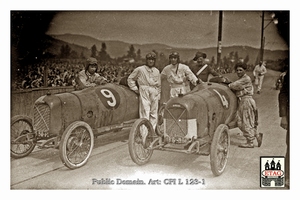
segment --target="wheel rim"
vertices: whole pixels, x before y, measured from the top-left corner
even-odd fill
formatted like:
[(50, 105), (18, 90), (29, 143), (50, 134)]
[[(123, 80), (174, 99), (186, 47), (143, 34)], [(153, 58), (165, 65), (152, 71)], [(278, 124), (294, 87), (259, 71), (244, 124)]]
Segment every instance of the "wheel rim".
[(226, 131), (223, 131), (218, 142), (217, 147), (217, 167), (219, 172), (223, 171), (225, 166), (226, 166), (228, 156), (229, 146), (229, 139), (228, 135)]
[[(29, 151), (33, 146), (34, 145), (33, 140), (29, 140), (28, 137), (25, 136), (33, 132), (32, 126), (27, 122), (23, 120), (20, 120), (16, 122), (11, 126), (11, 152), (17, 154), (23, 154)], [(20, 137), (20, 136), (22, 136), (24, 137)], [(17, 139), (19, 137), (21, 138)]]
[[(136, 133), (135, 134), (134, 142), (133, 146), (135, 150), (137, 158), (141, 161), (146, 160), (150, 155), (151, 157), (151, 150), (146, 148), (151, 144), (151, 137), (149, 134), (151, 133), (150, 128), (144, 124), (141, 124), (137, 129)], [(145, 134), (147, 134), (147, 138), (143, 138)], [(143, 141), (144, 139), (144, 143)]]
[(71, 134), (67, 141), (66, 150), (66, 155), (69, 162), (75, 164), (73, 165), (79, 164), (86, 160), (90, 151), (91, 147), (91, 138), (88, 130), (84, 127), (78, 127), (74, 129)]

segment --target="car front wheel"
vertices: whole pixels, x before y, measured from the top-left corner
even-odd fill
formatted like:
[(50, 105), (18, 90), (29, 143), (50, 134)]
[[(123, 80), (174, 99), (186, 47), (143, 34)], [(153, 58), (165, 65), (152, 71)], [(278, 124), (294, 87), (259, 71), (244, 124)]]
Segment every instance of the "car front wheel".
[(155, 135), (153, 128), (151, 124), (148, 119), (142, 118), (137, 120), (136, 120), (131, 129), (129, 136), (129, 140), (128, 144), (129, 148), (129, 151), (131, 158), (136, 164), (141, 165), (146, 164), (150, 159), (152, 155), (153, 151), (154, 150), (149, 148), (150, 145), (153, 140), (153, 136)]
[(230, 143), (229, 130), (227, 125), (223, 124), (219, 125), (214, 133), (212, 143), (210, 149), (210, 159), (211, 169), (214, 175), (217, 176), (221, 175), (224, 171), (228, 160), (229, 151)]
[(18, 115), (13, 117), (12, 116), (11, 125), (11, 148), (10, 146), (11, 157), (16, 158), (20, 158), (24, 157), (28, 155), (32, 152), (36, 145), (36, 143), (34, 139), (33, 129), (32, 120), (27, 116)]
[(65, 166), (71, 169), (74, 169), (79, 168), (86, 164), (91, 154), (93, 148), (94, 142), (94, 135), (92, 130), (90, 126), (86, 123), (82, 121), (76, 121), (69, 125), (67, 129), (65, 130), (63, 134), (60, 142), (59, 149), (60, 158)]

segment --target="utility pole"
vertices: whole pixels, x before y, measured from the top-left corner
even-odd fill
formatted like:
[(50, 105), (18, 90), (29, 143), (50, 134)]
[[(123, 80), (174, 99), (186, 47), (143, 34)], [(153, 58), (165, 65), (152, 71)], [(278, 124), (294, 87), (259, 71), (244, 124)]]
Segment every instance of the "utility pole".
[(258, 61), (263, 61), (264, 51), (264, 28), (265, 30), (264, 25), (264, 11), (262, 11), (262, 18), (261, 33), (261, 41), (260, 52), (260, 56)]
[[(264, 34), (264, 30), (273, 22), (274, 24), (278, 24), (278, 19), (276, 18), (274, 13), (270, 16), (273, 18), (265, 19), (265, 11), (262, 11), (262, 16), (261, 33), (261, 41), (260, 54), (258, 62), (259, 61), (263, 61), (264, 57), (265, 39)], [(268, 21), (269, 21), (265, 26), (264, 22), (265, 20)]]
[(219, 21), (218, 36), (217, 51), (217, 65), (218, 69), (220, 67), (221, 59), (221, 53), (222, 43), (221, 45), (222, 37), (222, 27), (223, 15), (223, 11), (219, 11)]

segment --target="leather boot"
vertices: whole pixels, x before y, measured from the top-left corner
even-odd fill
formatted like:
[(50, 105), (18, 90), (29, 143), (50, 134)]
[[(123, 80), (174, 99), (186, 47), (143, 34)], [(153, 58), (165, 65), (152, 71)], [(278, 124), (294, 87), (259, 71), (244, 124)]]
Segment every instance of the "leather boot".
[(248, 141), (246, 142), (248, 143), (239, 145), (240, 148), (254, 148), (254, 145), (252, 141)]
[(262, 143), (263, 135), (263, 133), (259, 133), (259, 136), (256, 137), (258, 145), (258, 147), (260, 147)]

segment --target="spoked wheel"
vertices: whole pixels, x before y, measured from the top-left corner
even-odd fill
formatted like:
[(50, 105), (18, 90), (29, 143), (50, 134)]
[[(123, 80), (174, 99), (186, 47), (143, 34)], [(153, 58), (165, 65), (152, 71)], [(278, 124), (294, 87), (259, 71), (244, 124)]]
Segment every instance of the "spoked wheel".
[(74, 169), (79, 168), (86, 164), (91, 154), (93, 148), (94, 142), (94, 137), (93, 132), (91, 128), (87, 123), (81, 121), (77, 121), (75, 122), (74, 122), (70, 125), (68, 127), (64, 132), (61, 140), (59, 148), (60, 158), (65, 166), (71, 169)]
[(141, 165), (146, 164), (150, 159), (152, 155), (153, 151), (153, 150), (148, 148), (153, 140), (153, 136), (155, 135), (153, 128), (151, 124), (148, 119), (142, 118), (137, 120), (136, 120), (131, 129), (130, 132), (128, 146), (129, 144), (129, 151), (131, 158), (136, 164)]
[(21, 158), (26, 156), (30, 154), (33, 150), (36, 144), (34, 140), (34, 135), (33, 130), (32, 121), (29, 117), (25, 116), (17, 115), (19, 116), (14, 116), (11, 121), (11, 148), (10, 146), (11, 157), (16, 158)]
[(227, 125), (222, 124), (217, 127), (217, 128), (214, 134), (212, 142), (210, 149), (210, 159), (211, 169), (214, 175), (217, 176), (221, 175), (224, 171), (228, 160), (229, 151), (230, 143), (229, 130)]
[(159, 109), (158, 112), (158, 117), (156, 129), (155, 132), (156, 130), (157, 135), (162, 136), (164, 133), (164, 126), (163, 122), (165, 107), (164, 103)]

